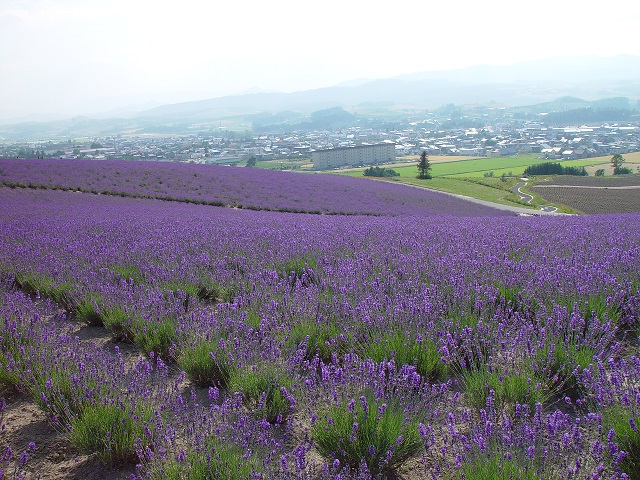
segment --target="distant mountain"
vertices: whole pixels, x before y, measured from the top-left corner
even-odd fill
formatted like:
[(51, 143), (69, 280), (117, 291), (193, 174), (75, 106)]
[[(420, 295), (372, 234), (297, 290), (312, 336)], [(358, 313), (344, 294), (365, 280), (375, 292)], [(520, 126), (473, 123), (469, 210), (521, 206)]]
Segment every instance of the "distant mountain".
[(626, 97), (612, 97), (589, 101), (584, 99), (571, 96), (564, 96), (551, 101), (519, 107), (513, 107), (513, 111), (528, 113), (537, 113), (562, 112), (579, 109), (586, 109), (601, 110), (605, 109), (626, 110), (636, 108), (637, 102), (632, 102)]
[(96, 119), (82, 116), (64, 120), (58, 120), (47, 122), (25, 122), (16, 124), (0, 126), (0, 139), (13, 140), (54, 138), (59, 137), (96, 136), (115, 135), (123, 131), (140, 128), (140, 122), (123, 119)]
[(161, 106), (141, 113), (141, 118), (162, 118), (174, 120), (200, 120), (232, 115), (289, 110), (305, 113), (338, 106), (349, 110), (370, 102), (385, 102), (390, 105), (430, 108), (449, 103), (462, 104), (485, 104), (491, 102), (514, 106), (535, 104), (570, 95), (590, 100), (606, 97), (640, 97), (640, 56), (623, 55), (612, 57), (569, 57), (535, 61), (506, 66), (490, 66), (482, 65), (456, 70), (423, 72), (391, 78), (366, 81), (360, 80), (331, 87), (288, 93), (262, 93), (230, 96)]
[[(531, 112), (561, 111), (590, 106), (583, 102), (593, 102), (600, 99), (622, 98), (633, 106), (640, 98), (640, 56), (621, 55), (612, 57), (567, 57), (533, 61), (506, 66), (493, 66), (481, 65), (457, 70), (421, 72), (392, 78), (372, 80), (360, 79), (330, 87), (288, 93), (259, 91), (237, 95), (158, 106), (133, 115), (126, 115), (127, 119), (106, 119), (94, 120), (83, 118), (43, 123), (28, 123), (0, 127), (0, 138), (51, 135), (110, 134), (119, 130), (179, 133), (196, 124), (204, 124), (232, 117), (240, 117), (246, 122), (263, 126), (276, 125), (308, 124), (319, 120), (321, 124), (341, 124), (348, 121), (347, 113), (377, 110), (390, 113), (410, 109), (433, 109), (447, 104), (466, 105), (496, 105), (518, 107)], [(330, 112), (329, 118), (308, 118), (311, 113), (325, 110)], [(609, 103), (600, 107), (620, 108)], [(542, 104), (529, 109), (523, 107)], [(344, 111), (330, 111), (337, 107)]]

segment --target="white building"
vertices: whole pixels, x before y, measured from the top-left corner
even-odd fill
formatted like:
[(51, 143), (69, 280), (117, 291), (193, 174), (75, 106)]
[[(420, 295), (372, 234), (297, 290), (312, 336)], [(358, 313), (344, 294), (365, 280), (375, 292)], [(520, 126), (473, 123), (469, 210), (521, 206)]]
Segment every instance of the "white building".
[(325, 169), (346, 166), (374, 165), (394, 162), (396, 157), (396, 149), (394, 143), (380, 143), (382, 144), (361, 145), (320, 150), (312, 151), (312, 161), (315, 169)]

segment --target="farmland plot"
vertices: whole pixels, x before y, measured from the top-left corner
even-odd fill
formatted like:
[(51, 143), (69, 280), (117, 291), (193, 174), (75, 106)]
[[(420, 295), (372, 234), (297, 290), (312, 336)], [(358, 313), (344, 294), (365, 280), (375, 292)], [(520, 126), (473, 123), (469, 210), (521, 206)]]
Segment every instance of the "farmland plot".
[(624, 175), (612, 177), (585, 177), (563, 176), (555, 177), (550, 181), (538, 184), (530, 187), (532, 191), (541, 196), (550, 202), (563, 204), (587, 214), (620, 213), (636, 212), (640, 211), (640, 175)]
[[(96, 462), (140, 478), (441, 478), (619, 478), (638, 474), (638, 386), (640, 379), (637, 338), (640, 313), (640, 214), (544, 218), (485, 216), (333, 216), (230, 209), (211, 206), (40, 189), (0, 188), (0, 267), (2, 274), (0, 380), (6, 389), (21, 389), (63, 435), (71, 448)], [(36, 445), (4, 443), (3, 471), (36, 478), (44, 464)], [(66, 478), (49, 463), (50, 478)]]
[[(599, 177), (587, 177), (566, 175), (554, 177), (547, 182), (549, 184), (567, 186), (582, 186), (608, 188), (623, 187), (640, 187), (640, 175), (633, 174), (631, 175), (622, 175)], [(545, 184), (542, 182), (541, 186)]]

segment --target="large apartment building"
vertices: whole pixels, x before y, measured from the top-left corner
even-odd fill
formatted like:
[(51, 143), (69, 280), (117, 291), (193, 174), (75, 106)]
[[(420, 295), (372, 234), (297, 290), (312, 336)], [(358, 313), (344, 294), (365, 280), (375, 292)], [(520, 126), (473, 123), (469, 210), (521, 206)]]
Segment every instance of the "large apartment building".
[(345, 166), (374, 165), (386, 163), (395, 161), (396, 152), (394, 143), (379, 143), (381, 144), (361, 145), (328, 149), (318, 150), (312, 152), (312, 161), (315, 169), (325, 169)]

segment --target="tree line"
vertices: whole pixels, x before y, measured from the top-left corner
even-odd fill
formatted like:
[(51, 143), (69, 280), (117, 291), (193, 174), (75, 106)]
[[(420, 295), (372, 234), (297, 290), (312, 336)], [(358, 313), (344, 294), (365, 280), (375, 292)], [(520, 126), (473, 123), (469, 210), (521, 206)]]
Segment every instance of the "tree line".
[(393, 169), (375, 166), (367, 168), (363, 171), (363, 176), (382, 177), (386, 178), (391, 177), (400, 176), (400, 174)]
[(584, 167), (567, 166), (563, 166), (559, 163), (551, 162), (545, 162), (543, 163), (529, 166), (525, 168), (524, 173), (525, 176), (547, 175), (563, 175), (584, 176), (589, 175)]

